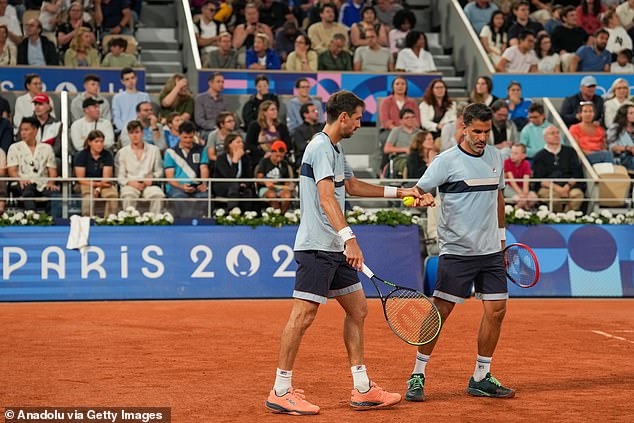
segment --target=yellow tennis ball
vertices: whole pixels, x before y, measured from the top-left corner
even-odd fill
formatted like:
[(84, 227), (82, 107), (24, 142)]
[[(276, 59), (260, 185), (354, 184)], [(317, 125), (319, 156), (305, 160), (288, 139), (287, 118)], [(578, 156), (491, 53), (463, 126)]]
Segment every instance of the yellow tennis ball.
[(412, 207), (413, 206), (415, 202), (415, 198), (412, 196), (407, 196), (403, 198), (402, 203), (403, 201), (404, 206), (408, 207)]

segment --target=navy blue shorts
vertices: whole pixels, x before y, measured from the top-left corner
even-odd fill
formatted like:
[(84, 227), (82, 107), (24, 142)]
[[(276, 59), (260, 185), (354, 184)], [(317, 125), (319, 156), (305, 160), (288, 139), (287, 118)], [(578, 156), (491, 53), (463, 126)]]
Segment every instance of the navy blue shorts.
[(465, 256), (448, 254), (440, 255), (435, 290), (432, 296), (456, 303), (463, 303), (465, 298), (470, 297), (472, 285), (475, 285), (476, 298), (484, 300), (501, 300), (509, 298), (506, 277), (506, 270), (502, 251), (491, 254), (476, 256)]
[(331, 252), (315, 250), (294, 251), (295, 260), (298, 265), (293, 297), (319, 303), (326, 303), (327, 298), (349, 294), (362, 288), (357, 271), (347, 263), (343, 252)]

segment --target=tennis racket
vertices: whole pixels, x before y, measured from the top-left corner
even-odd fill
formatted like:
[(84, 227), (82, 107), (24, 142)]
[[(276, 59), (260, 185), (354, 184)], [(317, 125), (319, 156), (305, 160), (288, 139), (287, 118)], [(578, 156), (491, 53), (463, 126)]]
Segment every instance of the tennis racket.
[[(439, 311), (429, 298), (422, 293), (416, 290), (399, 286), (378, 277), (364, 264), (361, 271), (372, 281), (380, 296), (386, 321), (389, 326), (397, 336), (409, 344), (418, 346), (426, 344), (435, 339), (441, 330), (441, 317)], [(393, 288), (385, 297), (379, 287), (380, 283)]]
[(507, 277), (515, 284), (522, 288), (529, 288), (535, 285), (538, 281), (540, 272), (538, 262), (536, 256), (531, 248), (521, 243), (515, 243), (507, 246), (504, 250), (504, 258)]

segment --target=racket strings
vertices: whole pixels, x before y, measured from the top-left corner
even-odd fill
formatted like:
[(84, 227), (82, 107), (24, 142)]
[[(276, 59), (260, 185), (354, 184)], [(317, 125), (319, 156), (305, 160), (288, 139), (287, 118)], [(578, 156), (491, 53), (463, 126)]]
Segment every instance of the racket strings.
[(440, 317), (436, 309), (428, 299), (416, 291), (403, 289), (398, 289), (389, 294), (386, 300), (385, 306), (385, 310), (388, 322), (394, 331), (402, 338), (408, 342), (416, 344), (424, 344), (429, 342), (437, 335), (440, 325)]
[(524, 248), (519, 247), (515, 248), (510, 248), (505, 251), (505, 257), (507, 265), (507, 271), (510, 278), (516, 283), (521, 286), (527, 286), (533, 284), (535, 280), (537, 271), (536, 264), (531, 254)]

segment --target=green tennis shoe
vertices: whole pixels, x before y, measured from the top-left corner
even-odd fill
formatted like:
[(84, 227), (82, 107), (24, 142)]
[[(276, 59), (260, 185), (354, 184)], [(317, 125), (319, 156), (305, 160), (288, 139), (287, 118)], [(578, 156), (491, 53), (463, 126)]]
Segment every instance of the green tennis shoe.
[(498, 380), (489, 373), (488, 372), (483, 380), (476, 382), (472, 376), (468, 383), (467, 393), (473, 396), (499, 398), (511, 398), (515, 395), (515, 391), (509, 388), (503, 387)]
[(418, 373), (420, 374), (412, 374), (408, 382), (408, 388), (406, 392), (405, 399), (406, 401), (423, 402), (424, 400), (424, 388), (425, 378), (424, 374)]

